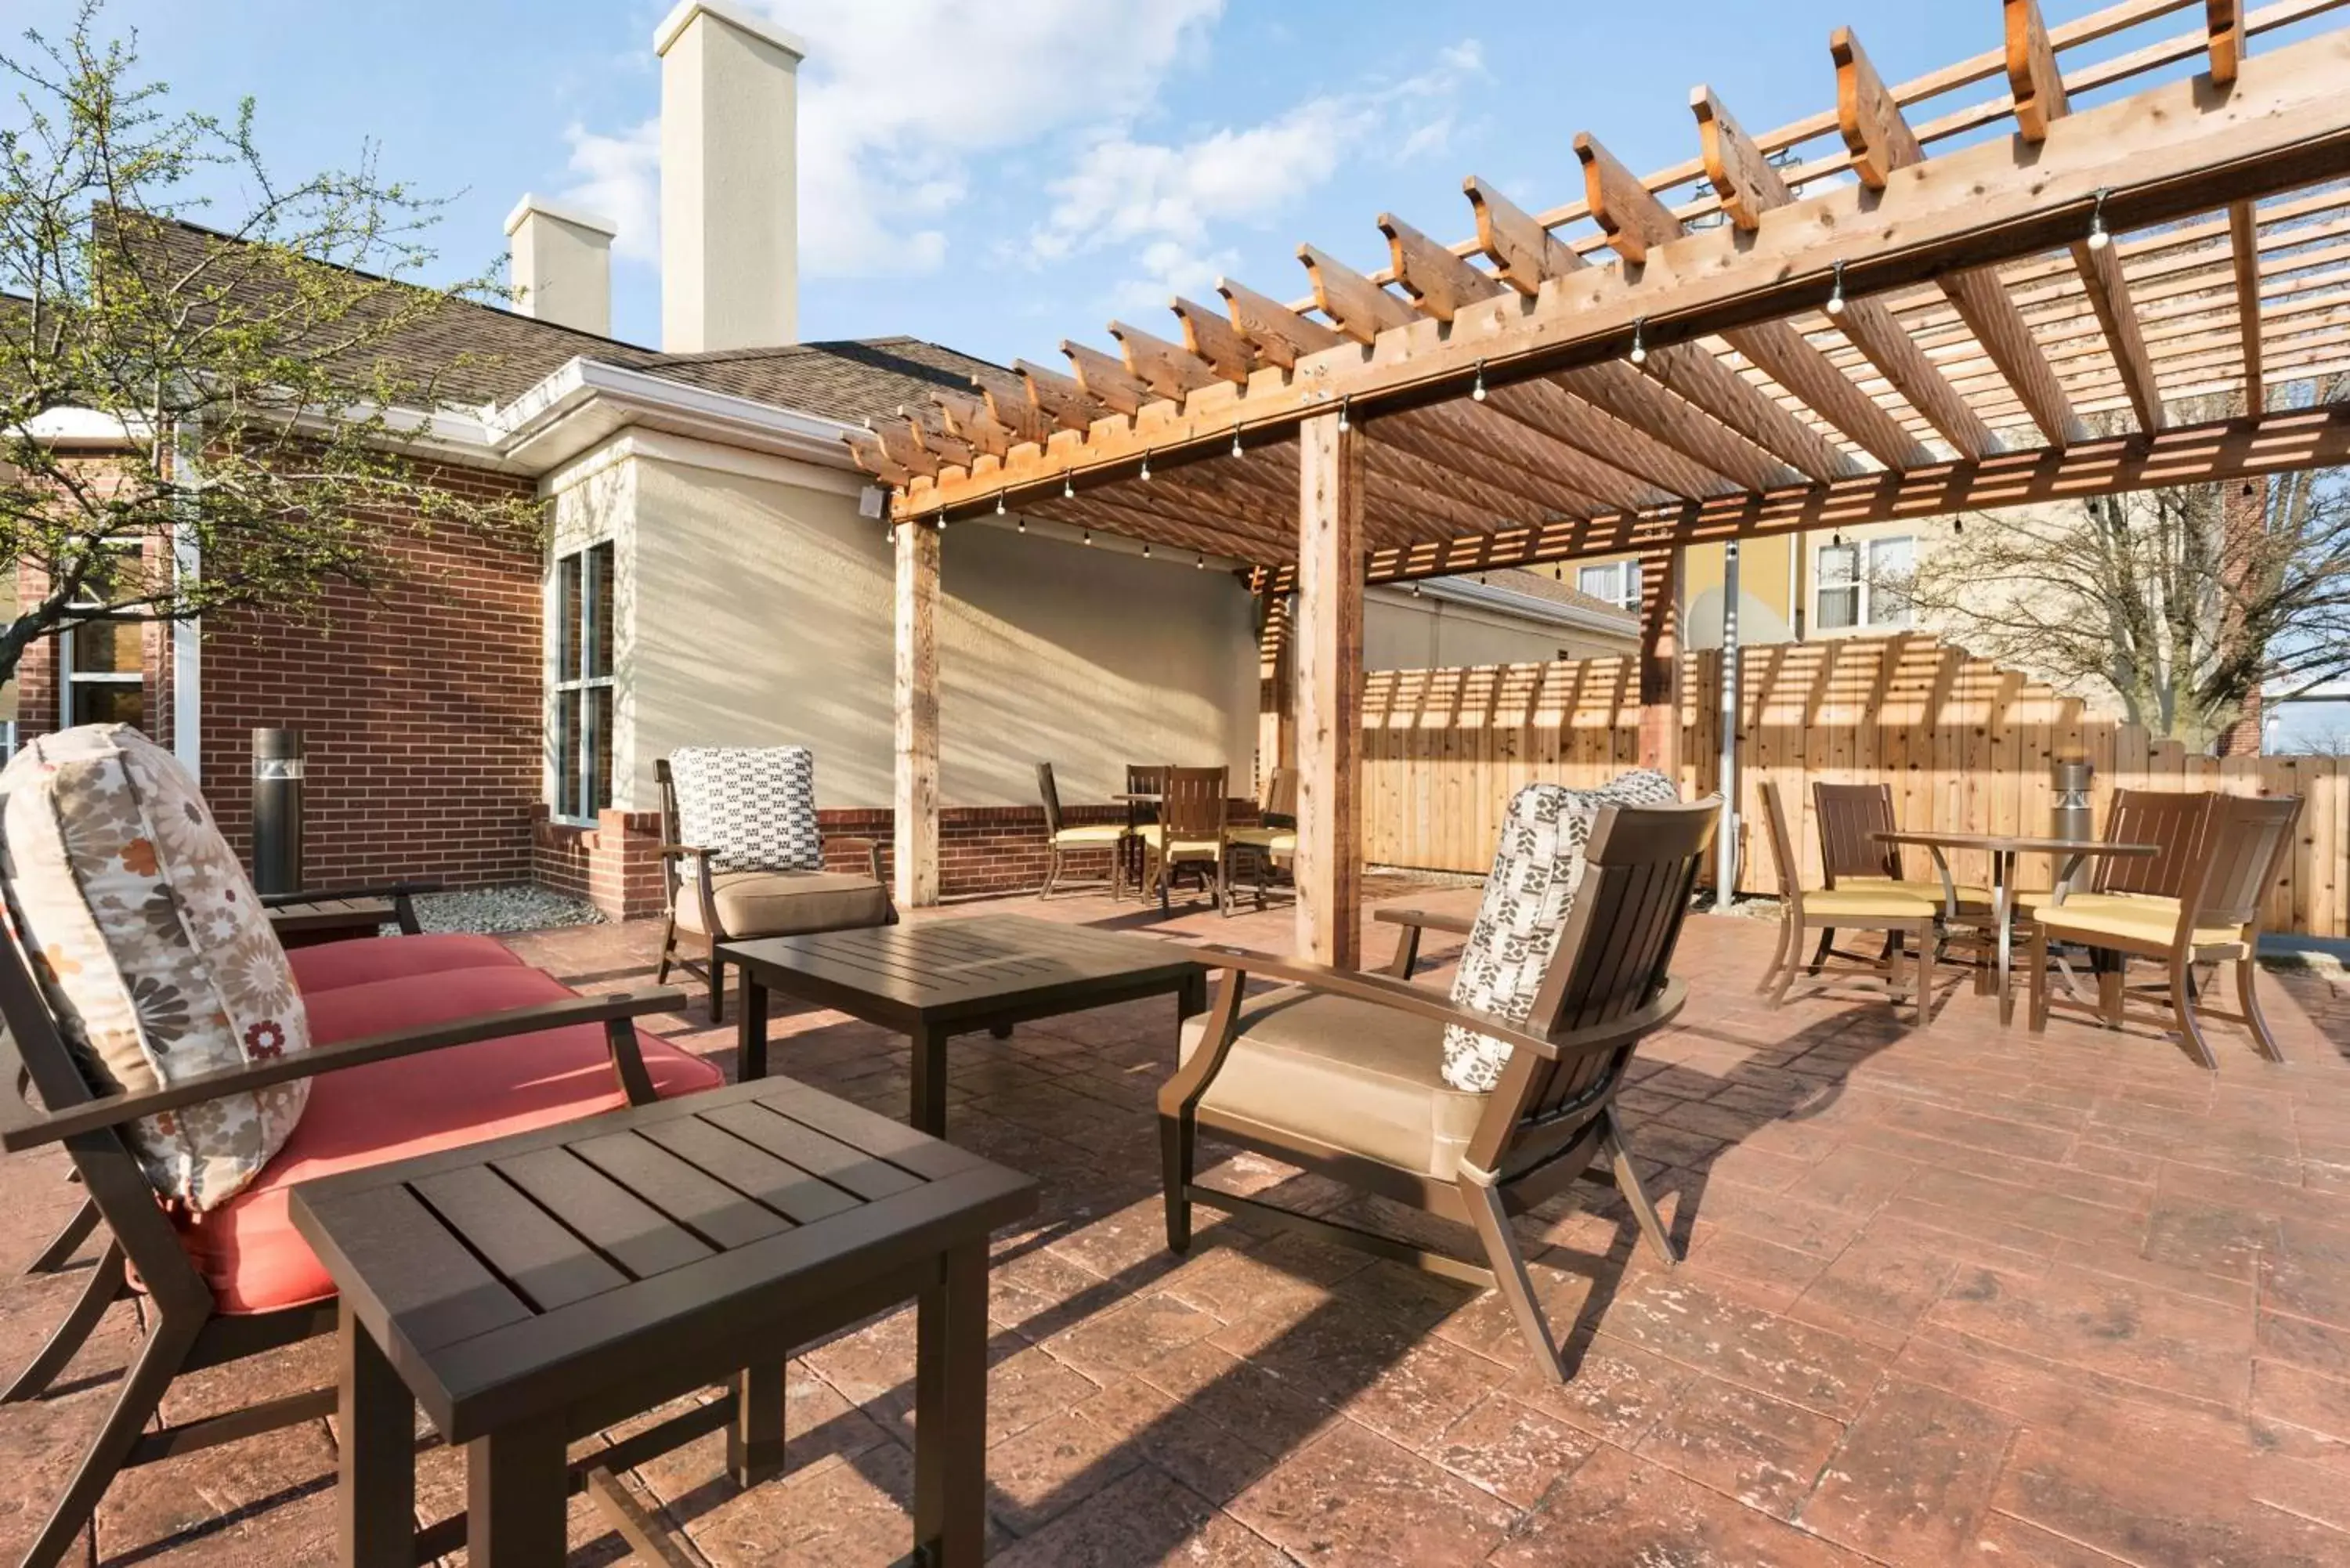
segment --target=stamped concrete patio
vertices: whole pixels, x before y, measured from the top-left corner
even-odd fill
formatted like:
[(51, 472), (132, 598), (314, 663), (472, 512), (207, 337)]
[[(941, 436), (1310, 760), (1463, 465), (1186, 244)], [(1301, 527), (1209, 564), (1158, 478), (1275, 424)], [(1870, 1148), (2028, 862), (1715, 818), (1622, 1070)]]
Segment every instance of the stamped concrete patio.
[[(1807, 1001), (1771, 1012), (1752, 997), (1772, 927), (1746, 919), (1694, 918), (1680, 951), (1694, 999), (1680, 1025), (1645, 1049), (1623, 1104), (1689, 1262), (1666, 1273), (1599, 1188), (1523, 1222), (1576, 1371), (1564, 1388), (1537, 1378), (1496, 1299), (1394, 1266), (1210, 1216), (1188, 1261), (1163, 1247), (1151, 1097), (1175, 1060), (1171, 1010), (1162, 1002), (957, 1043), (950, 1136), (1043, 1179), (1045, 1210), (996, 1249), (989, 1488), (997, 1561), (1008, 1564), (1933, 1564), (2350, 1563), (2350, 996), (2321, 975), (2266, 976), (2263, 992), (2290, 1065), (2268, 1067), (2223, 1028), (2216, 1078), (2158, 1037), (2057, 1024), (2044, 1039), (1999, 1031), (1983, 999), (1950, 990), (1931, 1027), (1912, 1033), (1868, 1001)], [(748, 1494), (725, 1482), (717, 1437), (628, 1477), (711, 1563), (869, 1564), (897, 1562), (909, 1542), (910, 1312), (807, 1351), (791, 1364), (792, 1471)], [(96, 1524), (95, 1557), (109, 1563), (324, 1564), (333, 1558), (334, 1435), (324, 1422), (126, 1474)], [(136, 1326), (125, 1306), (45, 1402), (0, 1409), (0, 1555), (18, 1552), (112, 1391)], [(902, 1116), (909, 1075), (903, 1043), (833, 1014), (780, 1018), (781, 1070)], [(516, 938), (524, 955), (589, 990), (643, 984), (655, 930), (635, 924)], [(1287, 912), (1150, 914), (1086, 897), (977, 905), (1282, 950)], [(73, 1200), (54, 1158), (1, 1163), (0, 1264), (27, 1260)], [(317, 1343), (256, 1375), (191, 1380), (176, 1415), (328, 1380), (329, 1347)], [(77, 1280), (0, 1285), (0, 1355), (28, 1353)], [(425, 1458), (421, 1505), (437, 1516), (463, 1497), (456, 1456)], [(615, 1560), (626, 1549), (575, 1503), (575, 1563)], [(1228, 1158), (1207, 1179), (1252, 1190), (1284, 1184), (1279, 1168)], [(667, 1032), (725, 1063), (733, 1036), (674, 1019)], [(1347, 1195), (1290, 1179), (1286, 1200), (1337, 1210)], [(1446, 890), (1417, 901), (1465, 910), (1476, 895)]]

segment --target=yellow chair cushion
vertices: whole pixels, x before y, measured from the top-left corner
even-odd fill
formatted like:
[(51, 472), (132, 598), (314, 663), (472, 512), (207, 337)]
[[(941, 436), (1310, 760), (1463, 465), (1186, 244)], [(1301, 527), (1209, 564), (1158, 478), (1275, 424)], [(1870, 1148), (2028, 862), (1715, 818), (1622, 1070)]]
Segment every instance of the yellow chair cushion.
[(1930, 898), (1887, 886), (1870, 888), (1840, 888), (1804, 892), (1802, 899), (1805, 915), (1813, 918), (1835, 917), (1865, 928), (1871, 919), (1907, 920), (1933, 918), (1942, 910), (1942, 902), (1939, 895)]
[[(1219, 852), (1219, 842), (1212, 838), (1179, 838), (1167, 846), (1167, 852), (1176, 857), (1191, 856), (1213, 856)], [(1141, 825), (1133, 830), (1136, 836), (1155, 849), (1162, 847), (1164, 830), (1162, 824)]]
[(1111, 823), (1066, 826), (1053, 834), (1053, 844), (1062, 846), (1101, 846), (1116, 844), (1128, 831), (1122, 824)]
[[(1945, 888), (1939, 878), (1910, 879), (1845, 876), (1838, 878), (1838, 890), (1849, 889), (1869, 891), (1892, 890), (1929, 899), (1939, 909), (1945, 905)], [(1977, 905), (1986, 907), (1991, 903), (1991, 892), (1987, 887), (1958, 883), (1953, 888), (1960, 906)]]
[(2071, 892), (2060, 906), (2052, 902), (2054, 892), (2034, 891), (2016, 895), (2016, 907), (2029, 918), (2043, 909), (2052, 913), (2074, 914), (2099, 910), (2120, 910), (2130, 914), (2158, 911), (2164, 919), (2176, 923), (2179, 902), (2172, 897), (2150, 894)]
[(1275, 854), (1295, 854), (1297, 841), (1295, 830), (1288, 828), (1239, 827), (1229, 830), (1228, 836), (1232, 843), (1263, 848)]
[[(2120, 899), (2102, 907), (2075, 909), (2070, 898), (2064, 906), (2042, 909), (2034, 918), (2053, 937), (2097, 945), (2098, 937), (2112, 937), (2158, 948), (2166, 948), (2175, 940), (2180, 917), (2175, 902), (2165, 909), (2151, 899), (2128, 899), (2127, 903), (2147, 905), (2141, 909), (2120, 907)], [(2193, 946), (2199, 948), (2241, 944), (2244, 934), (2242, 928), (2212, 927), (2196, 929), (2192, 933)]]

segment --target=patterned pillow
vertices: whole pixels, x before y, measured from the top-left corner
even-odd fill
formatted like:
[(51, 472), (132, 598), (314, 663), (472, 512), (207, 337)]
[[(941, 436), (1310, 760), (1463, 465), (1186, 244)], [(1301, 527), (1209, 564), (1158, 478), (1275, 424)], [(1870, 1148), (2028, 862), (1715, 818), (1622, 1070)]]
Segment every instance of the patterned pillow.
[[(0, 772), (0, 869), (12, 915), (66, 1039), (97, 1088), (136, 1092), (309, 1048), (307, 1016), (287, 961), (242, 867), (213, 823), (195, 784), (173, 756), (124, 724), (84, 726), (35, 740)], [(296, 1081), (156, 1115), (130, 1126), (128, 1137), (149, 1179), (163, 1197), (200, 1212), (215, 1207), (246, 1186), (282, 1146), (307, 1101), (307, 1082)]]
[[(1527, 785), (1513, 797), (1506, 815), (1492, 870), (1451, 992), (1452, 1002), (1523, 1023), (1527, 1019), (1585, 872), (1585, 846), (1602, 805), (1662, 804), (1679, 799), (1673, 784), (1659, 773), (1639, 769), (1589, 791), (1540, 784)], [(1507, 1043), (1449, 1024), (1441, 1075), (1447, 1084), (1464, 1092), (1482, 1092), (1495, 1087), (1512, 1052)]]
[(822, 843), (816, 815), (812, 753), (803, 746), (758, 748), (685, 747), (670, 757), (682, 843), (709, 849), (712, 871), (822, 870)]

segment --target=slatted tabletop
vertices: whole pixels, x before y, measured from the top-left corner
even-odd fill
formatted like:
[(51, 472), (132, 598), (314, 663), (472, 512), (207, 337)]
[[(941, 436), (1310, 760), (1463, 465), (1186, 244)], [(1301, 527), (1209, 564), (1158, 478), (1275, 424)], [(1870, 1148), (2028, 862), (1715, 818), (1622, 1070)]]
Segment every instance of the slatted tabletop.
[(741, 1365), (749, 1347), (788, 1348), (787, 1328), (810, 1303), (973, 1241), (1035, 1209), (1036, 1186), (1030, 1179), (787, 1078), (773, 1077), (305, 1184), (292, 1194), (292, 1220), (329, 1271), (348, 1304), (451, 1442), (575, 1404), (614, 1380), (654, 1373), (688, 1389)]
[(913, 1040), (911, 1124), (937, 1136), (945, 1130), (944, 1053), (948, 1036), (986, 1028), (1002, 1035), (1018, 1023), (1165, 993), (1178, 998), (1178, 1020), (1205, 1009), (1206, 967), (1196, 950), (1163, 940), (1013, 915), (992, 915), (723, 944), (724, 954), (741, 971), (739, 1075), (749, 1080), (764, 1075), (767, 1060), (767, 992), (769, 989), (908, 1034)]
[(328, 898), (276, 906), (267, 912), (279, 936), (296, 935), (348, 934), (357, 932), (372, 934), (377, 928), (394, 923), (398, 913), (393, 900), (378, 898)]

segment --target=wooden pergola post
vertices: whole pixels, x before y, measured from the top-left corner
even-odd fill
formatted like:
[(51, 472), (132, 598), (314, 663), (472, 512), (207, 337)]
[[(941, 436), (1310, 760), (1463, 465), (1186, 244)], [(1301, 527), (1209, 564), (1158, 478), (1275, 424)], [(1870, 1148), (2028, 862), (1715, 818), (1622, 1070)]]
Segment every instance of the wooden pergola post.
[(1361, 432), (1350, 427), (1342, 410), (1307, 419), (1301, 427), (1298, 599), (1294, 638), (1298, 791), (1296, 950), (1300, 957), (1348, 970), (1358, 967), (1360, 956), (1360, 836), (1358, 827), (1363, 638), (1365, 455)]
[(1680, 701), (1681, 667), (1678, 600), (1682, 551), (1678, 548), (1642, 556), (1640, 562), (1641, 595), (1639, 764), (1663, 774), (1678, 786), (1680, 781), (1681, 724)]
[(941, 532), (933, 524), (910, 520), (895, 528), (893, 858), (895, 899), (901, 909), (936, 905), (939, 896), (938, 865), (940, 756), (936, 618), (940, 590)]

